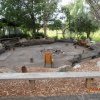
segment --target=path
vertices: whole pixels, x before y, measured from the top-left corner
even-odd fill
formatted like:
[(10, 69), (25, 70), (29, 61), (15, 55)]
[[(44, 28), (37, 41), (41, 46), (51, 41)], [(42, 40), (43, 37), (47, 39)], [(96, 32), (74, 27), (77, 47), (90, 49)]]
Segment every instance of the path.
[(20, 97), (22, 96), (18, 97), (0, 97), (0, 100), (100, 100), (100, 94), (89, 94), (85, 95), (76, 95), (62, 96), (57, 96), (51, 97), (53, 96), (49, 97), (36, 97), (28, 96)]

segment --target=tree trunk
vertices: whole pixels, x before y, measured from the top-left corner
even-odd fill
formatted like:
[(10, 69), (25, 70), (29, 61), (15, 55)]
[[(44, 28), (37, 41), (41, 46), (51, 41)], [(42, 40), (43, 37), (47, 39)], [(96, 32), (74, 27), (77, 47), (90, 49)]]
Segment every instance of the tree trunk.
[(72, 34), (70, 30), (70, 38), (72, 38)]
[(56, 36), (58, 40), (58, 31), (56, 29)]
[(17, 34), (16, 29), (16, 27), (12, 27), (14, 28), (14, 33)]
[(10, 27), (8, 27), (8, 39), (10, 36)]
[(34, 36), (34, 35), (36, 32), (35, 28), (33, 26), (32, 33), (33, 38)]
[(64, 39), (65, 39), (65, 33), (62, 34)]
[(34, 14), (31, 14), (32, 26), (32, 35), (34, 38), (34, 34), (36, 33), (36, 26)]
[(87, 33), (87, 38), (90, 38), (90, 32)]
[(3, 26), (3, 33), (5, 36), (5, 28)]
[(32, 30), (32, 35), (34, 38), (34, 35), (36, 32), (35, 20), (34, 22), (33, 20), (34, 24)]
[(65, 33), (66, 29), (65, 29), (63, 30), (62, 31), (62, 35), (65, 40)]
[(43, 25), (44, 33), (45, 38), (47, 35), (47, 21), (44, 21), (44, 27)]

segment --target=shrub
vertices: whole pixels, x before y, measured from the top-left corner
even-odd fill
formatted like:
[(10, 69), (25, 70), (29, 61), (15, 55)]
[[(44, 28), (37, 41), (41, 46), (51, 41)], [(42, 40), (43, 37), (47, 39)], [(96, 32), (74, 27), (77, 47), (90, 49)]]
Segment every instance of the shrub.
[(84, 40), (87, 38), (85, 36), (81, 36), (81, 39)]
[(56, 40), (59, 38), (56, 36), (54, 36), (53, 39)]
[(14, 34), (6, 35), (2, 35), (1, 38), (13, 38), (17, 37), (24, 38), (28, 38), (30, 36), (27, 34), (22, 34), (24, 33), (20, 34)]
[(34, 34), (34, 38), (37, 39), (44, 38), (45, 36), (43, 33), (37, 32)]

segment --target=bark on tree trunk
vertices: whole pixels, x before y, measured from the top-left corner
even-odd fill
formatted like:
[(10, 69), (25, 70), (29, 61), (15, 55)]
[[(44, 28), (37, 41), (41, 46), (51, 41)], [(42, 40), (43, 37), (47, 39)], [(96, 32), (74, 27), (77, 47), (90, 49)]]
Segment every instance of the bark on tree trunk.
[(87, 33), (87, 38), (90, 38), (90, 32)]
[(44, 27), (43, 25), (44, 33), (45, 38), (47, 35), (47, 21), (44, 21)]
[(33, 26), (32, 33), (33, 38), (34, 36), (34, 35), (36, 32), (34, 27)]
[(34, 34), (36, 33), (36, 26), (34, 14), (31, 14), (32, 26), (32, 35), (34, 38)]
[(62, 35), (65, 40), (65, 33), (66, 29), (65, 29), (63, 30), (62, 31)]
[(58, 31), (56, 29), (56, 36), (58, 40)]
[(5, 30), (3, 26), (3, 33), (5, 36)]
[(8, 27), (8, 39), (10, 36), (10, 27)]
[(16, 27), (14, 27), (14, 33), (17, 34), (16, 29)]

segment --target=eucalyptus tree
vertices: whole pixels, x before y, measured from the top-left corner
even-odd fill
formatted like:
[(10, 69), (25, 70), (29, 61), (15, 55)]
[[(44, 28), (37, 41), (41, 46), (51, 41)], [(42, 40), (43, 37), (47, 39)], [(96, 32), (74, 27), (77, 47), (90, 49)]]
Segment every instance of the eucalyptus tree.
[[(75, 27), (75, 28), (73, 28), (73, 31), (77, 31), (78, 33), (81, 33), (79, 35), (82, 35), (82, 33), (86, 33), (87, 36), (87, 38), (90, 38), (90, 34), (91, 34), (91, 32), (95, 32), (98, 29), (98, 26), (95, 21), (93, 21), (91, 18), (89, 18), (87, 14), (82, 14), (77, 16), (77, 18), (75, 18), (74, 22), (72, 23), (73, 27)], [(75, 29), (75, 30), (74, 30)]]
[(48, 22), (55, 20), (54, 19), (54, 13), (56, 12), (57, 8), (57, 7), (59, 0), (42, 0), (42, 11), (41, 15), (43, 15), (41, 17), (43, 22), (43, 26), (45, 37), (47, 33), (47, 28), (48, 24), (47, 26)]
[(35, 16), (33, 11), (34, 9), (33, 10), (33, 5), (31, 4), (35, 3), (31, 0), (1, 0), (1, 15), (5, 18), (10, 21), (14, 21), (18, 23), (22, 26), (29, 29), (33, 29), (33, 32), (35, 32), (35, 17), (33, 16)]
[(70, 14), (75, 17), (79, 14), (84, 12), (84, 4), (85, 0), (75, 0), (74, 5), (73, 3), (67, 7), (71, 8), (70, 9)]
[[(65, 34), (65, 30), (67, 29), (70, 30), (71, 24), (71, 20), (72, 16), (71, 16), (69, 7), (65, 6), (63, 8), (62, 6), (62, 11), (65, 15), (67, 17), (66, 20), (66, 25), (63, 31), (63, 34)], [(71, 30), (70, 32), (70, 37), (71, 35)]]
[(87, 38), (89, 38), (91, 33), (92, 32), (97, 30), (98, 29), (98, 25), (96, 24), (95, 20), (92, 19), (92, 17), (90, 17), (90, 12), (86, 11), (85, 10), (85, 4), (84, 6), (85, 0), (76, 0), (74, 3), (73, 5), (73, 3), (65, 6), (64, 9), (64, 10), (66, 17), (67, 20), (66, 25), (69, 27), (67, 29), (71, 32), (69, 33), (73, 32), (77, 33), (78, 36), (78, 32), (80, 36), (82, 33), (86, 33), (87, 34)]
[(87, 2), (90, 6), (90, 8), (92, 15), (94, 15), (96, 19), (100, 21), (100, 0), (86, 0)]

